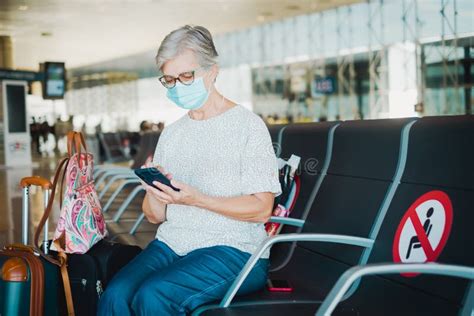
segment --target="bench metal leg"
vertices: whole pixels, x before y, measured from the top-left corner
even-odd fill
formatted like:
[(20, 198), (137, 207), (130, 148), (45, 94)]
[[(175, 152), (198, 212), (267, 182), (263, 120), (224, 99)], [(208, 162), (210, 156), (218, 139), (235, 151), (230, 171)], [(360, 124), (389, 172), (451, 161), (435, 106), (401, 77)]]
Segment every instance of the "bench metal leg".
[[(134, 183), (140, 183), (135, 180), (133, 182), (129, 182), (134, 179), (130, 179), (128, 180), (123, 182), (114, 192), (110, 197), (106, 203), (102, 210), (104, 213), (107, 212), (115, 199), (120, 193), (127, 184)], [(133, 190), (131, 194), (134, 192)]]
[(145, 217), (145, 215), (143, 212), (137, 219), (134, 225), (130, 231), (129, 233), (130, 235), (134, 235), (143, 221)]
[[(131, 203), (138, 193), (144, 190), (142, 186), (140, 185), (139, 185), (131, 192), (127, 198), (122, 204), (113, 218), (114, 223), (115, 222), (118, 222), (120, 218), (123, 214), (129, 205)], [(140, 183), (139, 180), (138, 183)], [(133, 180), (136, 181), (138, 180)]]

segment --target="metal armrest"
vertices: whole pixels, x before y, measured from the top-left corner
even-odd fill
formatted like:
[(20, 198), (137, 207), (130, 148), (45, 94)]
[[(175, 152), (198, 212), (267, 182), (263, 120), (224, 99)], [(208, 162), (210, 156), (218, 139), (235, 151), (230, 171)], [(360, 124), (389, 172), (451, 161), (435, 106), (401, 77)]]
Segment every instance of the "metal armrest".
[(103, 198), (105, 194), (110, 188), (117, 180), (128, 180), (126, 181), (132, 180), (137, 181), (135, 182), (140, 183), (139, 178), (133, 173), (129, 173), (131, 174), (117, 174), (111, 177), (109, 181), (105, 184), (103, 188), (98, 194), (99, 199)]
[(341, 276), (327, 296), (318, 310), (315, 316), (322, 316), (331, 315), (345, 293), (355, 281), (362, 277), (377, 274), (419, 273), (432, 274), (448, 276), (474, 280), (474, 268), (470, 267), (430, 263), (408, 264), (372, 264), (361, 266), (356, 266), (348, 270)]
[(105, 163), (105, 164), (94, 165), (94, 171), (105, 170), (103, 169), (118, 168), (122, 168), (122, 166), (117, 165), (113, 164), (109, 164)]
[(101, 175), (96, 178), (96, 188), (99, 188), (101, 184), (105, 181), (107, 177), (115, 175), (125, 175), (129, 174), (130, 175), (134, 175), (134, 173), (130, 168), (124, 169), (126, 168), (122, 169), (113, 169), (107, 170), (101, 174)]
[(279, 223), (286, 225), (294, 226), (299, 227), (303, 227), (303, 226), (305, 222), (304, 220), (285, 217), (271, 216), (268, 222)]
[(106, 164), (95, 165), (93, 169), (99, 171), (97, 170), (112, 169), (117, 169), (124, 168), (129, 169), (129, 167), (121, 166), (122, 165), (110, 164), (104, 163)]
[(94, 171), (93, 176), (94, 174), (94, 179), (97, 179), (99, 176), (107, 171), (114, 170), (130, 170), (130, 168), (128, 167), (115, 165), (113, 164), (104, 164), (106, 165), (102, 165), (94, 166)]
[(363, 247), (368, 248), (372, 247), (374, 240), (365, 238), (343, 235), (327, 234), (310, 234), (305, 233), (301, 234), (286, 234), (269, 237), (263, 242), (260, 245), (254, 254), (249, 259), (225, 295), (220, 304), (221, 307), (228, 307), (248, 275), (265, 251), (274, 244), (284, 242), (305, 241), (326, 242), (343, 244)]

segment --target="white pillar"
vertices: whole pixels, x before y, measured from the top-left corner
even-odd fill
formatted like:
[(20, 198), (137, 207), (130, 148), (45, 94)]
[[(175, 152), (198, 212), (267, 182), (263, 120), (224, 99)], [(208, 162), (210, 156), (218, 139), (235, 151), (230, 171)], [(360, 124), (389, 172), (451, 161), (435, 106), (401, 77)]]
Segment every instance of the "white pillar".
[(418, 116), (414, 109), (418, 99), (418, 95), (416, 80), (416, 59), (415, 44), (411, 43), (398, 43), (388, 47), (388, 92), (389, 118)]

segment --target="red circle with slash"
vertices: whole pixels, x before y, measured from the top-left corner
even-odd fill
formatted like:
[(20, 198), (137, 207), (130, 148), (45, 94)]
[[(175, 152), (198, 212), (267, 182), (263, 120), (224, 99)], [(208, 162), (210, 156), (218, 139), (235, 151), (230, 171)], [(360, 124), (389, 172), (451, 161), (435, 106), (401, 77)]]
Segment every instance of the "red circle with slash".
[[(396, 231), (392, 250), (394, 262), (400, 263), (417, 263), (432, 262), (436, 261), (445, 246), (450, 234), (453, 218), (452, 204), (448, 195), (444, 191), (435, 190), (426, 193), (421, 196), (412, 204), (404, 215)], [(419, 273), (404, 273), (403, 276), (415, 276)]]

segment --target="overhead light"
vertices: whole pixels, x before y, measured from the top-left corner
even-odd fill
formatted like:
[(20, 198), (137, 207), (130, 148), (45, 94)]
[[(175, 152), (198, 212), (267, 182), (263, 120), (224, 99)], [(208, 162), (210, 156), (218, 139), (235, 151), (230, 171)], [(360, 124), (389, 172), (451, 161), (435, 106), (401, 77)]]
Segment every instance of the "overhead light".
[(28, 10), (28, 6), (26, 5), (22, 5), (18, 7), (18, 10), (23, 11), (24, 11)]

